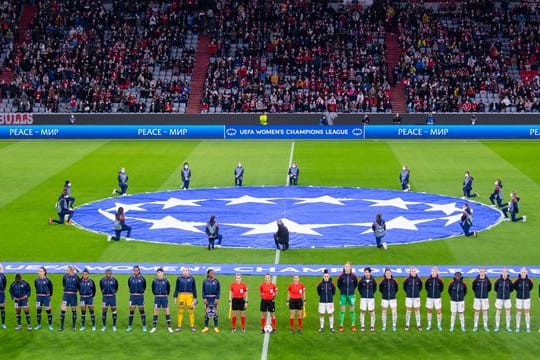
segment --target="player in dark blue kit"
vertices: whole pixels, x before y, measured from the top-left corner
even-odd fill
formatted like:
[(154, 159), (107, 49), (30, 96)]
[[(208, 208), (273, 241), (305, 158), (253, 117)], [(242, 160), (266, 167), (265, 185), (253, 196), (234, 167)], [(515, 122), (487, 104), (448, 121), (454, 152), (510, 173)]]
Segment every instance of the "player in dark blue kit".
[(410, 171), (407, 167), (406, 165), (403, 165), (399, 175), (399, 179), (401, 184), (402, 190), (406, 192), (410, 190), (410, 183), (409, 185), (410, 177)]
[(118, 283), (117, 279), (112, 276), (112, 270), (108, 268), (105, 272), (105, 276), (100, 280), (100, 288), (103, 296), (102, 307), (102, 322), (103, 324), (102, 331), (106, 331), (107, 312), (109, 307), (111, 308), (113, 324), (112, 329), (113, 331), (117, 331), (116, 325), (117, 319), (117, 301), (116, 296), (118, 289)]
[(298, 183), (298, 181), (300, 170), (297, 165), (296, 162), (292, 162), (290, 166), (288, 171), (289, 185), (297, 185)]
[(71, 185), (72, 187), (70, 180), (66, 180), (64, 184), (63, 191), (65, 191), (67, 196), (66, 198), (68, 202), (68, 207), (72, 209), (75, 201), (75, 199), (72, 195), (71, 190)]
[(23, 309), (26, 318), (27, 326), (27, 330), (31, 331), (32, 330), (30, 314), (28, 304), (28, 299), (31, 294), (31, 287), (29, 283), (22, 279), (21, 274), (15, 274), (15, 281), (11, 284), (9, 289), (10, 295), (14, 302), (15, 306), (17, 325), (18, 326), (14, 329), (18, 331), (22, 329), (21, 320), (21, 309)]
[(72, 330), (75, 331), (76, 329), (77, 311), (77, 293), (79, 289), (80, 280), (76, 273), (76, 269), (74, 265), (69, 265), (66, 270), (66, 274), (64, 275), (62, 283), (63, 285), (63, 293), (61, 309), (60, 320), (61, 324), (59, 330), (60, 331), (64, 331), (65, 314), (68, 307), (70, 307), (72, 312)]
[(152, 285), (152, 291), (154, 295), (154, 308), (151, 333), (153, 333), (156, 331), (157, 327), (158, 316), (160, 308), (164, 310), (167, 324), (168, 332), (170, 333), (174, 332), (171, 326), (171, 320), (169, 307), (168, 302), (168, 298), (170, 294), (170, 284), (168, 280), (164, 277), (164, 272), (162, 268), (157, 268), (157, 277), (153, 280)]
[(185, 190), (189, 189), (190, 180), (192, 175), (191, 169), (190, 168), (188, 162), (184, 162), (182, 169), (180, 170), (182, 183), (182, 187), (181, 188)]
[(503, 205), (502, 206), (503, 193), (502, 189), (503, 187), (502, 183), (500, 179), (496, 179), (498, 180), (495, 180), (495, 187), (492, 193), (489, 198), (492, 205), (493, 206), (495, 206), (495, 201), (500, 209)]
[(89, 309), (92, 325), (92, 331), (96, 331), (95, 320), (94, 303), (94, 299), (96, 291), (96, 287), (94, 281), (89, 278), (89, 273), (87, 269), (84, 269), (82, 275), (80, 282), (79, 289), (80, 298), (81, 318), (81, 326), (80, 330), (83, 331), (87, 328), (85, 327), (86, 319), (86, 311), (88, 307), (88, 311)]
[(219, 281), (215, 278), (215, 274), (213, 269), (208, 269), (207, 274), (207, 278), (203, 281), (202, 286), (202, 295), (205, 307), (204, 327), (202, 331), (204, 333), (208, 332), (208, 327), (209, 319), (213, 317), (214, 325), (214, 331), (219, 334), (218, 319), (218, 306), (220, 295), (220, 285)]
[(56, 207), (56, 211), (60, 219), (56, 220), (51, 217), (49, 219), (49, 224), (56, 223), (60, 224), (64, 224), (66, 215), (68, 216), (67, 223), (70, 224), (73, 216), (75, 212), (69, 207), (69, 203), (68, 196), (65, 189), (59, 196), (55, 206)]
[(471, 228), (473, 224), (472, 217), (472, 213), (473, 211), (467, 203), (463, 204), (463, 210), (462, 215), (460, 219), (460, 226), (461, 226), (465, 236), (472, 236), (477, 237), (478, 235), (476, 231), (470, 231), (470, 227)]
[(51, 303), (51, 297), (53, 294), (53, 284), (51, 280), (47, 277), (47, 271), (43, 266), (38, 269), (38, 276), (35, 280), (36, 298), (37, 324), (34, 329), (38, 331), (41, 327), (41, 321), (42, 311), (44, 308), (47, 314), (48, 324), (49, 330), (53, 330), (52, 322)]
[(117, 175), (118, 187), (119, 185), (120, 191), (116, 190), (118, 189), (113, 189), (112, 193), (113, 195), (117, 194), (122, 195), (127, 195), (128, 183), (129, 178), (125, 170), (125, 168), (121, 167)]
[(6, 329), (5, 318), (6, 317), (5, 310), (5, 291), (7, 284), (7, 280), (5, 275), (3, 271), (3, 266), (4, 265), (0, 264), (0, 309), (1, 327), (2, 329)]
[(138, 307), (141, 316), (142, 328), (143, 332), (147, 332), (146, 323), (146, 318), (144, 306), (144, 293), (146, 289), (146, 281), (144, 277), (140, 274), (140, 266), (133, 266), (133, 274), (128, 280), (128, 285), (130, 294), (129, 311), (128, 326), (126, 330), (128, 332), (132, 331), (132, 327), (135, 310)]
[(244, 169), (241, 162), (240, 161), (234, 170), (235, 184), (235, 186), (242, 186), (243, 183)]
[(477, 193), (472, 194), (472, 187), (474, 179), (470, 174), (471, 173), (467, 170), (464, 175), (463, 186), (463, 197), (461, 198), (470, 198), (479, 196), (479, 193), (475, 192)]
[(519, 213), (519, 205), (520, 197), (518, 197), (516, 192), (511, 192), (510, 197), (511, 195), (511, 198), (507, 206), (501, 209), (504, 215), (505, 219), (505, 222), (509, 220), (508, 216), (508, 212), (510, 212), (510, 217), (512, 222), (517, 222), (521, 220), (521, 221), (526, 222), (526, 216), (524, 215), (520, 217), (516, 217), (516, 214)]

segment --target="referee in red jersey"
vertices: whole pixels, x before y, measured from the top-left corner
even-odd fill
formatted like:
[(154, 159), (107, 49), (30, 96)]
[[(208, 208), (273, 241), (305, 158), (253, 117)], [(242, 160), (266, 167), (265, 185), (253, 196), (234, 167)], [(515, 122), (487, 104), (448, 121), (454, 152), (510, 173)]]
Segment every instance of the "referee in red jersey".
[(290, 310), (290, 316), (289, 320), (290, 324), (290, 333), (293, 334), (294, 332), (294, 326), (295, 316), (297, 319), (298, 324), (297, 331), (298, 333), (302, 333), (303, 308), (305, 301), (305, 287), (299, 280), (299, 276), (294, 274), (293, 278), (293, 282), (289, 285), (288, 289), (287, 298), (287, 304)]
[(261, 333), (265, 333), (264, 327), (265, 327), (267, 318), (267, 314), (270, 313), (271, 319), (272, 333), (275, 333), (276, 329), (275, 306), (275, 298), (277, 294), (278, 289), (276, 285), (272, 283), (270, 274), (265, 274), (264, 278), (264, 282), (260, 285), (259, 290), (261, 297), (260, 312), (261, 310)]
[(231, 307), (232, 315), (231, 319), (232, 327), (232, 332), (236, 334), (237, 328), (237, 318), (240, 314), (241, 326), (241, 332), (245, 334), (245, 325), (246, 321), (245, 310), (247, 309), (248, 297), (248, 289), (246, 284), (242, 282), (241, 274), (237, 273), (235, 276), (235, 281), (231, 284), (229, 294), (229, 303)]

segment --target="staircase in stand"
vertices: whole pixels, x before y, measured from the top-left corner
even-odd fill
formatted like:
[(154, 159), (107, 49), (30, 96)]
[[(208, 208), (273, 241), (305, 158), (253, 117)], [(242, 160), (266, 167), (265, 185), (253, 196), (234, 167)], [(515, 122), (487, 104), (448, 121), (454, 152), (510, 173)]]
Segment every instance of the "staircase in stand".
[[(37, 10), (37, 5), (24, 4), (22, 8), (18, 26), (18, 41), (14, 44), (14, 48), (13, 52), (15, 57), (18, 57), (20, 61), (24, 55), (19, 52), (19, 47), (21, 43), (27, 40), (26, 34), (36, 14)], [(14, 74), (12, 69), (4, 69), (0, 76), (0, 82), (3, 81), (7, 83), (11, 83), (14, 78)]]
[[(385, 35), (385, 39), (386, 55), (388, 67), (388, 78), (392, 80), (392, 73), (395, 65), (398, 64), (401, 56), (401, 49), (399, 44), (397, 34), (387, 31)], [(406, 113), (406, 106), (405, 87), (402, 82), (398, 82), (393, 86), (391, 88), (391, 102), (394, 113)]]
[(204, 35), (199, 35), (195, 57), (195, 64), (190, 84), (190, 94), (186, 110), (186, 114), (196, 114), (200, 113), (200, 104), (203, 94), (203, 90), (210, 58), (209, 50), (208, 47), (210, 43), (210, 36)]

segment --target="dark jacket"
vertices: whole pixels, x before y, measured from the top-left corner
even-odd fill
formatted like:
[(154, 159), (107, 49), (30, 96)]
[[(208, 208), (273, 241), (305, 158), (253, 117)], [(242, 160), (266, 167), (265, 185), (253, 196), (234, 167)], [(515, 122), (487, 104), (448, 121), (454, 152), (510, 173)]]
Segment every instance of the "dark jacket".
[(165, 278), (159, 279), (160, 278), (155, 278), (152, 282), (152, 293), (156, 296), (168, 296), (170, 293), (170, 285), (169, 281)]
[(24, 280), (19, 280), (21, 281), (14, 281), (10, 286), (9, 292), (12, 299), (16, 301), (18, 300), (22, 300), (29, 297), (31, 294), (31, 288), (29, 284), (29, 283)]
[(342, 295), (353, 295), (358, 285), (358, 281), (357, 276), (353, 273), (345, 274), (347, 273), (343, 272), (339, 275), (337, 282), (337, 287), (339, 288), (341, 296)]
[(361, 296), (361, 298), (374, 298), (374, 295), (377, 289), (377, 284), (376, 280), (372, 277), (369, 278), (369, 279), (364, 276), (360, 279), (358, 286), (358, 290)]
[(516, 292), (516, 298), (519, 299), (529, 299), (530, 297), (530, 292), (533, 288), (533, 282), (526, 276), (524, 280), (520, 277), (514, 281), (513, 287)]
[(113, 277), (107, 278), (108, 277), (103, 277), (100, 281), (100, 288), (103, 295), (106, 296), (114, 295), (117, 293), (118, 289), (118, 283), (117, 279)]
[(491, 281), (486, 277), (482, 280), (478, 275), (472, 283), (472, 289), (475, 295), (475, 298), (482, 299), (487, 299), (488, 297), (488, 293), (491, 291), (492, 287)]
[(403, 286), (403, 288), (406, 293), (406, 297), (409, 298), (419, 298), (420, 296), (420, 291), (422, 290), (423, 284), (421, 278), (417, 275), (413, 277), (413, 276), (409, 275), (404, 281)]
[(449, 296), (450, 294), (451, 301), (458, 302), (464, 301), (464, 298), (467, 293), (467, 289), (468, 289), (466, 284), (461, 277), (458, 281), (455, 277), (452, 282), (449, 284), (448, 291)]
[(49, 278), (45, 277), (41, 278), (42, 277), (38, 277), (37, 279), (36, 277), (34, 284), (35, 284), (36, 294), (38, 296), (52, 296), (53, 294), (53, 284), (51, 280)]
[(319, 296), (319, 302), (324, 303), (333, 303), (333, 296), (335, 295), (336, 291), (336, 287), (332, 281), (332, 279), (329, 279), (329, 281), (324, 281), (324, 280), (320, 282), (319, 283), (317, 287), (317, 292)]
[(512, 282), (510, 278), (503, 279), (502, 274), (499, 279), (497, 279), (494, 285), (494, 289), (497, 294), (497, 299), (506, 300), (510, 299), (510, 294), (513, 290), (513, 286)]
[(427, 293), (427, 297), (430, 298), (440, 298), (442, 293), (444, 289), (444, 283), (438, 276), (434, 277), (430, 276), (425, 282), (425, 288)]
[(96, 288), (95, 284), (93, 280), (89, 278), (88, 280), (80, 279), (79, 290), (81, 297), (94, 297), (96, 292)]
[(146, 282), (145, 278), (141, 275), (137, 276), (132, 275), (128, 280), (128, 285), (130, 293), (131, 294), (140, 294), (140, 295), (144, 294), (146, 287)]
[(396, 280), (392, 277), (389, 279), (384, 278), (381, 282), (379, 286), (379, 291), (380, 291), (382, 295), (382, 299), (387, 300), (391, 300), (396, 298), (396, 294), (399, 290), (399, 286)]
[(220, 297), (220, 285), (219, 281), (215, 278), (214, 279), (206, 278), (207, 279), (203, 280), (202, 287), (202, 297), (205, 298), (212, 298), (219, 299)]
[(196, 284), (195, 279), (190, 275), (186, 276), (180, 275), (176, 280), (176, 284), (173, 298), (177, 297), (179, 293), (192, 293), (194, 299), (197, 299), (197, 295)]
[(288, 244), (289, 242), (289, 232), (287, 228), (284, 224), (278, 224), (278, 229), (275, 235), (278, 241), (278, 243), (283, 244)]

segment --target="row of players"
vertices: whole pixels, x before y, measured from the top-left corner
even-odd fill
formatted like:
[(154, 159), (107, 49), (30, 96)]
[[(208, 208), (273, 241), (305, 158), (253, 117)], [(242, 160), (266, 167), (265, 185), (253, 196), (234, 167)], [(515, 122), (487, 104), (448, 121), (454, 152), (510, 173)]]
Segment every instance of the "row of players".
[[(367, 266), (362, 277), (358, 278), (352, 270), (351, 262), (347, 262), (335, 285), (326, 269), (317, 287), (319, 302), (320, 325), (319, 332), (324, 331), (325, 316), (329, 319), (330, 331), (334, 333), (334, 296), (339, 288), (339, 332), (344, 332), (345, 311), (347, 306), (351, 317), (351, 330), (356, 333), (356, 291), (360, 293), (360, 331), (364, 332), (366, 313), (370, 314), (370, 331), (375, 331), (375, 294), (377, 290), (381, 293), (382, 331), (386, 330), (388, 308), (391, 312), (393, 332), (397, 330), (397, 304), (396, 295), (400, 288), (390, 269), (385, 269), (384, 277), (379, 283), (371, 274), (371, 269)], [(419, 276), (416, 268), (411, 267), (409, 274), (402, 283), (406, 296), (405, 330), (409, 331), (411, 316), (414, 312), (417, 330), (422, 331), (420, 312), (420, 294), (423, 288), (426, 292), (427, 330), (432, 329), (432, 314), (436, 313), (437, 330), (442, 331), (442, 296), (445, 284), (439, 276), (437, 267), (432, 268), (430, 276), (423, 281)], [(520, 332), (522, 312), (524, 313), (526, 333), (531, 331), (530, 310), (530, 300), (533, 283), (529, 278), (526, 269), (522, 268), (517, 279), (512, 282), (507, 270), (503, 269), (499, 279), (493, 285), (496, 295), (495, 331), (499, 331), (502, 310), (505, 310), (506, 330), (511, 333), (511, 293), (515, 292), (516, 317), (515, 331)], [(77, 312), (77, 292), (80, 298), (81, 320), (81, 330), (85, 330), (87, 308), (90, 314), (93, 331), (97, 330), (94, 309), (94, 299), (97, 287), (86, 269), (82, 271), (82, 278), (78, 277), (75, 266), (68, 266), (63, 279), (63, 293), (60, 318), (60, 331), (64, 330), (65, 315), (68, 307), (72, 310), (72, 330), (76, 330)], [(187, 267), (183, 267), (181, 275), (177, 278), (173, 297), (179, 308), (177, 331), (181, 331), (184, 312), (188, 311), (191, 331), (195, 331), (194, 309), (197, 304), (197, 289), (195, 279), (190, 275)], [(233, 332), (237, 332), (237, 321), (239, 316), (241, 332), (245, 332), (248, 300), (248, 289), (240, 274), (236, 274), (229, 291), (229, 316)], [(492, 289), (492, 281), (487, 277), (485, 269), (481, 268), (478, 276), (472, 281), (474, 320), (473, 331), (477, 331), (480, 314), (482, 314), (484, 330), (488, 332), (489, 293)], [(211, 268), (202, 284), (202, 296), (205, 308), (203, 333), (209, 332), (209, 320), (213, 319), (215, 332), (219, 332), (218, 319), (218, 306), (220, 301), (221, 285)], [(306, 314), (306, 290), (296, 274), (287, 290), (287, 305), (290, 311), (289, 322), (291, 334), (295, 332), (295, 320), (297, 323), (296, 332), (302, 333), (303, 319)], [(146, 333), (146, 318), (144, 306), (144, 295), (146, 288), (146, 281), (138, 266), (133, 266), (133, 273), (128, 280), (128, 287), (130, 292), (128, 326), (126, 331), (132, 331), (135, 310), (139, 309), (143, 330)], [(267, 273), (260, 287), (261, 333), (276, 331), (275, 300), (279, 290)], [(152, 292), (154, 296), (154, 307), (151, 332), (156, 332), (159, 310), (164, 309), (168, 332), (173, 332), (168, 301), (171, 291), (170, 283), (164, 276), (164, 270), (159, 268), (152, 283)], [(465, 298), (468, 292), (468, 286), (463, 280), (461, 272), (457, 272), (448, 287), (451, 314), (450, 331), (454, 330), (457, 316), (460, 321), (461, 329), (465, 332)], [(99, 284), (103, 296), (102, 307), (102, 331), (107, 331), (107, 310), (112, 312), (113, 331), (116, 331), (118, 281), (113, 277), (111, 269), (106, 271)], [(49, 329), (53, 331), (51, 305), (53, 285), (42, 266), (35, 281), (37, 317), (36, 330), (41, 328), (41, 311), (46, 310)], [(32, 330), (28, 301), (31, 293), (31, 286), (16, 273), (15, 280), (9, 287), (10, 296), (14, 302), (17, 321), (16, 330), (21, 330), (21, 310), (25, 313), (28, 330)], [(6, 278), (0, 264), (0, 306), (2, 326), (5, 330), (5, 300)]]

